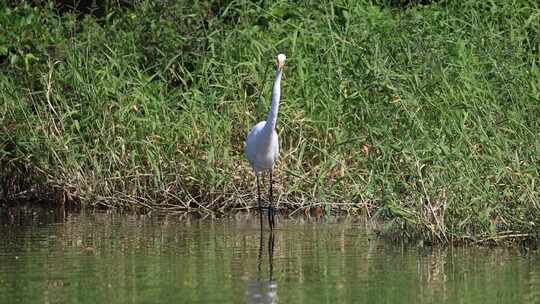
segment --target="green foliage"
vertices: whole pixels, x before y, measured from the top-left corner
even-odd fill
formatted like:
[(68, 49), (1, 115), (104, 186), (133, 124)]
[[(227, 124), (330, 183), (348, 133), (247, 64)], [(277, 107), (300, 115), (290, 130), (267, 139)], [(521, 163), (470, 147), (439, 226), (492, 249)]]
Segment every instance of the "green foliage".
[(19, 162), (40, 172), (39, 183), (58, 186), (85, 203), (186, 210), (197, 209), (221, 210), (240, 206), (252, 206), (253, 178), (243, 157), (243, 139), (252, 125), (265, 117), (270, 95), (274, 57), (279, 51), (287, 54), (279, 121), (282, 155), (277, 171), (280, 208), (294, 208), (320, 203), (328, 210), (343, 210), (394, 219), (395, 223), (407, 224), (427, 237), (446, 241), (455, 237), (538, 232), (540, 209), (538, 187), (540, 144), (540, 22), (539, 5), (534, 1), (434, 1), (429, 5), (395, 6), (389, 2), (343, 1), (326, 2), (178, 1), (142, 1), (130, 9), (113, 11), (102, 18), (69, 14), (57, 15), (52, 6), (4, 8), (0, 14), (3, 31), (0, 46), (0, 142), (2, 163)]

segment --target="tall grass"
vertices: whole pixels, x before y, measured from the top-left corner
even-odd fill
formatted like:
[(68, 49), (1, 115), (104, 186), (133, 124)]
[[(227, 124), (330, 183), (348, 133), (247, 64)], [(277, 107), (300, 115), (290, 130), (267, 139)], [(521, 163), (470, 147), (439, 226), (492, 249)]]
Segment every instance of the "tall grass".
[(256, 2), (252, 1), (142, 1), (132, 8), (111, 10), (104, 18), (56, 13), (52, 6), (2, 8), (0, 19), (4, 30), (0, 47), (0, 147), (5, 199), (36, 189), (56, 189), (67, 198), (89, 205), (141, 207), (179, 211), (204, 210), (223, 211), (254, 206), (254, 179), (242, 154), (244, 137), (251, 125), (264, 118), (269, 104), (274, 56), (280, 51), (288, 54), (278, 126), (282, 153), (276, 169), (279, 208), (293, 211), (321, 204), (327, 211), (342, 211), (385, 219), (390, 230), (397, 228), (422, 234), (426, 238), (447, 241), (457, 238), (497, 238), (538, 234), (540, 222), (539, 182), (540, 144), (540, 7), (536, 1), (438, 1), (427, 5), (389, 1)]

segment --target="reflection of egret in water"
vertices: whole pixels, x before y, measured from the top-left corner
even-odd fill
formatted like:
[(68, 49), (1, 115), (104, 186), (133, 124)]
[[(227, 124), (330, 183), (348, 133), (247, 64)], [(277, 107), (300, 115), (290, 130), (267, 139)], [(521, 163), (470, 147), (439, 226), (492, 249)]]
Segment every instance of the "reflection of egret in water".
[(263, 260), (264, 250), (263, 232), (261, 228), (259, 243), (259, 249), (257, 261), (257, 277), (255, 281), (249, 283), (246, 291), (247, 303), (277, 303), (277, 283), (273, 279), (273, 263), (274, 241), (274, 235), (273, 231), (270, 232), (268, 240), (268, 280), (264, 280), (261, 275), (262, 273), (261, 269)]

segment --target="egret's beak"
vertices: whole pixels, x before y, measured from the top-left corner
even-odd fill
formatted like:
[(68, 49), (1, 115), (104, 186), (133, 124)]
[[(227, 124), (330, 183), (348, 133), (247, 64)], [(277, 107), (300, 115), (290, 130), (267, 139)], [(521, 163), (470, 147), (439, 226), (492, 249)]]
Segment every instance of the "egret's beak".
[(284, 62), (282, 61), (277, 61), (277, 68), (278, 70), (282, 70), (284, 66)]
[(283, 68), (285, 63), (286, 57), (284, 54), (279, 54), (277, 57), (277, 69), (281, 71)]

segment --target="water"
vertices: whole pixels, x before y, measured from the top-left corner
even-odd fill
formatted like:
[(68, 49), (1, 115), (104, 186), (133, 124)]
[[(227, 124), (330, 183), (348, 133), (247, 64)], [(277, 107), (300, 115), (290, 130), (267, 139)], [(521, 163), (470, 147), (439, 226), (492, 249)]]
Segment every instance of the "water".
[(102, 213), (60, 215), (46, 212), (3, 210), (0, 214), (0, 303), (284, 303), (540, 303), (540, 260), (538, 255), (506, 249), (453, 248), (447, 249), (406, 247), (379, 239), (367, 233), (366, 224), (345, 218), (327, 218), (320, 223), (303, 218), (279, 219), (278, 229), (273, 236), (266, 230), (261, 235), (256, 218), (240, 214), (228, 219), (197, 219), (175, 216), (143, 216)]

